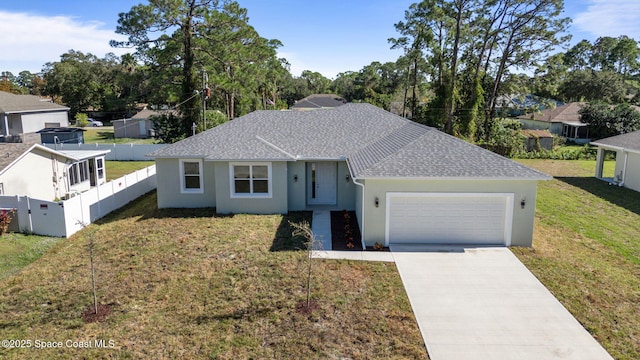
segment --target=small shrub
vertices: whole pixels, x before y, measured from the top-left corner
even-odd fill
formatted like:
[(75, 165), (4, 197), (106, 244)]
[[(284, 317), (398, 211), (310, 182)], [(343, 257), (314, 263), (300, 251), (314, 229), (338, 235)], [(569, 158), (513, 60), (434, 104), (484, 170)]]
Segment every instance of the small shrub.
[(10, 210), (1, 210), (0, 213), (0, 236), (1, 236), (8, 231), (9, 224), (10, 224), (12, 220), (15, 213), (14, 209)]
[(83, 113), (77, 113), (74, 118), (76, 122), (76, 124), (74, 124), (78, 127), (82, 127), (83, 128), (89, 125), (88, 116), (87, 114)]

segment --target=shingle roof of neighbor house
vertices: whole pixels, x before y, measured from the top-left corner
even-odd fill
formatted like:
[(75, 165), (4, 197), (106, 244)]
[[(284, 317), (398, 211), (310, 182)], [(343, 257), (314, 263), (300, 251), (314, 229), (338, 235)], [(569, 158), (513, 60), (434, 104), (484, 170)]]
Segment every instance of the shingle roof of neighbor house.
[(529, 120), (533, 119), (534, 120), (548, 122), (559, 122), (580, 123), (580, 115), (578, 112), (582, 104), (578, 102), (573, 102), (552, 108), (545, 109), (541, 111), (518, 116), (519, 119)]
[(159, 110), (143, 109), (130, 118), (133, 119), (147, 119), (152, 116), (157, 116), (165, 114), (169, 115), (170, 114), (178, 115), (176, 114), (178, 114), (177, 110)]
[(18, 95), (0, 91), (0, 113), (7, 113), (5, 114), (44, 111), (64, 111), (69, 110), (69, 108), (61, 105), (56, 104), (48, 100), (44, 100), (37, 96), (29, 95)]
[(33, 144), (17, 143), (0, 143), (0, 172), (13, 162), (25, 152), (33, 146)]
[(601, 145), (608, 146), (630, 150), (640, 151), (640, 131), (636, 131), (634, 132), (628, 133), (611, 137), (598, 140), (590, 143), (593, 145)]
[(342, 105), (346, 103), (346, 100), (336, 95), (332, 94), (314, 94), (297, 101), (291, 108), (294, 109), (309, 109), (326, 108), (337, 107)]
[(275, 111), (263, 110), (254, 112), (151, 153), (149, 157), (162, 158), (201, 158), (212, 161), (273, 161), (318, 160), (346, 160), (355, 178), (387, 177), (426, 178), (491, 178), (520, 179), (550, 179), (546, 175), (484, 149), (429, 127), (421, 125), (388, 112), (369, 104), (355, 104), (349, 103), (339, 107), (304, 112), (296, 111)]

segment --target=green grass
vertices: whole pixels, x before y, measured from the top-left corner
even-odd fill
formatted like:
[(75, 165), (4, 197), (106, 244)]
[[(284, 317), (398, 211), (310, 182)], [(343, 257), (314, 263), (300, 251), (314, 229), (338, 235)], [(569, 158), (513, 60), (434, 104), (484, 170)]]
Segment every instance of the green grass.
[(0, 237), (0, 280), (17, 273), (25, 267), (39, 258), (51, 247), (57, 243), (61, 239), (49, 237), (32, 235), (26, 235), (18, 233), (7, 233)]
[(126, 138), (114, 138), (114, 132), (113, 127), (104, 127), (98, 128), (86, 127), (84, 134), (84, 143), (89, 144), (99, 143), (100, 144), (152, 144), (156, 143), (156, 140), (152, 138), (148, 139)]
[[(640, 274), (640, 193), (610, 185), (594, 178), (595, 161), (573, 161), (519, 160), (523, 163), (554, 176), (554, 180), (539, 183), (533, 249), (513, 248), (514, 252), (524, 263), (594, 337), (617, 359), (640, 359)], [(612, 171), (613, 162), (605, 162), (605, 171)]]
[(119, 178), (123, 176), (131, 173), (135, 171), (155, 164), (155, 161), (105, 161), (106, 173), (106, 180), (108, 181)]
[[(312, 271), (312, 298), (320, 307), (310, 314), (296, 312), (296, 305), (305, 298), (306, 252), (297, 250), (303, 246), (301, 239), (291, 237), (288, 221), (310, 220), (310, 213), (294, 213), (287, 215), (216, 215), (212, 209), (156, 209), (156, 193), (151, 193), (66, 240), (61, 241), (44, 256), (13, 276), (0, 280), (0, 327), (4, 339), (45, 339), (50, 341), (106, 339), (115, 341), (115, 349), (0, 349), (0, 356), (13, 359), (35, 358), (216, 358), (225, 359), (270, 358), (286, 359), (331, 358), (371, 359), (378, 358), (427, 358), (426, 349), (394, 263), (357, 262), (314, 259)], [(81, 313), (92, 301), (90, 273), (87, 244), (92, 232), (96, 243), (94, 255), (98, 301), (112, 307), (113, 313), (100, 323), (83, 323)]]

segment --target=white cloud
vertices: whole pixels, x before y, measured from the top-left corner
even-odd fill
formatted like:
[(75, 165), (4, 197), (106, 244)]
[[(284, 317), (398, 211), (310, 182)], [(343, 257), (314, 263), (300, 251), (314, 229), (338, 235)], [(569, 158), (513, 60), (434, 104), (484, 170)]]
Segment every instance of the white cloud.
[(48, 62), (58, 61), (61, 55), (71, 49), (85, 53), (91, 53), (101, 58), (109, 52), (119, 55), (133, 51), (129, 49), (121, 49), (109, 47), (109, 40), (123, 40), (124, 38), (113, 31), (102, 28), (103, 24), (99, 22), (81, 22), (70, 16), (43, 16), (24, 13), (15, 13), (0, 11), (0, 32), (3, 36), (0, 42), (0, 71), (11, 71), (16, 75), (23, 70), (28, 70), (32, 72), (39, 72), (44, 64)]
[(573, 20), (573, 25), (582, 31), (593, 34), (596, 37), (608, 36), (615, 37), (622, 35), (627, 35), (632, 38), (636, 38), (640, 32), (640, 23), (636, 20), (640, 12), (640, 1), (634, 0), (591, 0), (585, 11), (577, 14)]

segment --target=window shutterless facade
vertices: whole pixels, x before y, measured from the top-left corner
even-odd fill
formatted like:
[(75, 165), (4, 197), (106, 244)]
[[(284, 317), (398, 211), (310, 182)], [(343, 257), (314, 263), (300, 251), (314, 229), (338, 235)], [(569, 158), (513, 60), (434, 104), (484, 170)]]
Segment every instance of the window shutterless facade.
[(230, 163), (230, 171), (231, 197), (248, 197), (252, 198), (263, 197), (272, 197), (272, 168), (271, 163)]
[(89, 180), (89, 169), (88, 160), (77, 163), (72, 164), (69, 168), (69, 184), (72, 186), (80, 183)]
[(202, 160), (190, 159), (180, 159), (180, 171), (181, 193), (202, 193), (204, 189), (203, 188), (203, 164)]

